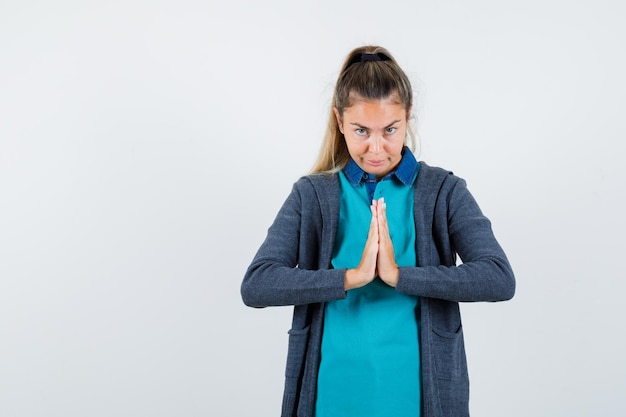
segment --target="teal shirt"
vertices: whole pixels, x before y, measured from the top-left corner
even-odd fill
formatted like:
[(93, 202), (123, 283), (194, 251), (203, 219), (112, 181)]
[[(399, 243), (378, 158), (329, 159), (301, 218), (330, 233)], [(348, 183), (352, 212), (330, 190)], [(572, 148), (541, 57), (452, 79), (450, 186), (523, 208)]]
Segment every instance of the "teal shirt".
[[(418, 324), (416, 317), (418, 298), (400, 293), (377, 278), (364, 287), (348, 291), (345, 299), (326, 303), (322, 344), (322, 355), (318, 378), (316, 417), (345, 416), (415, 417), (420, 415), (421, 399)], [(410, 151), (406, 150), (403, 160), (395, 173), (374, 184), (368, 184), (367, 174), (363, 173), (353, 161), (339, 174), (341, 187), (339, 222), (332, 264), (334, 268), (355, 268), (360, 261), (368, 233), (371, 217), (370, 200), (384, 197), (387, 207), (388, 221), (396, 262), (400, 266), (416, 266), (415, 229), (413, 219), (413, 185), (419, 166)]]

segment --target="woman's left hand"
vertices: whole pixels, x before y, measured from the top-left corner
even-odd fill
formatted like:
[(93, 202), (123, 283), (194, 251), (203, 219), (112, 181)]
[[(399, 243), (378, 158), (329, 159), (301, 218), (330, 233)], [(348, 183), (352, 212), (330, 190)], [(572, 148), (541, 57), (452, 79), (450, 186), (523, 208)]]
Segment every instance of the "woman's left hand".
[(378, 223), (379, 243), (377, 263), (377, 271), (380, 278), (388, 285), (394, 287), (397, 285), (399, 274), (399, 268), (395, 261), (394, 249), (389, 232), (386, 211), (386, 205), (383, 198), (373, 201), (374, 206)]

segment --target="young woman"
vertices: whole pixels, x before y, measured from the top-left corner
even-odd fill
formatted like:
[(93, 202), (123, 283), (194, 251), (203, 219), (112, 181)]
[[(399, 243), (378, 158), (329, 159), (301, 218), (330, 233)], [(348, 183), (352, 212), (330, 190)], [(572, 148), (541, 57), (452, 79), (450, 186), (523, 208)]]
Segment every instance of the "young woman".
[[(294, 305), (293, 322), (289, 342), (282, 416), (319, 417), (335, 416), (454, 417), (468, 416), (469, 385), (459, 306), (461, 301), (497, 301), (510, 299), (515, 293), (515, 279), (508, 261), (492, 232), (490, 222), (482, 213), (463, 181), (448, 171), (417, 161), (407, 145), (412, 136), (408, 124), (413, 103), (410, 81), (389, 52), (382, 47), (370, 46), (353, 49), (344, 63), (336, 85), (326, 133), (314, 172), (297, 181), (269, 230), (265, 240), (246, 272), (241, 288), (244, 303), (254, 307)], [(457, 253), (463, 263), (457, 265)]]

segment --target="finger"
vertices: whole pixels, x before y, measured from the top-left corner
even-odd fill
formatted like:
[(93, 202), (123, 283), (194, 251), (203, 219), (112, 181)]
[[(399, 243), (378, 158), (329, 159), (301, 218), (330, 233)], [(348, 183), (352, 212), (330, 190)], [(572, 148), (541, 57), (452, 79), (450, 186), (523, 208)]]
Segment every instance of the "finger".
[(390, 237), (389, 236), (388, 223), (387, 219), (386, 208), (386, 204), (383, 198), (381, 198), (378, 203), (377, 208), (378, 206), (377, 214), (378, 212), (378, 221), (379, 235), (381, 239)]
[(370, 227), (366, 243), (365, 251), (367, 251), (369, 255), (373, 256), (375, 258), (378, 252), (379, 240), (379, 230), (377, 218), (376, 217), (377, 215), (376, 206), (371, 206), (372, 215), (370, 223)]
[(378, 239), (379, 229), (377, 215), (378, 217), (378, 213), (377, 206), (374, 201), (370, 208), (371, 208), (372, 215), (370, 224), (370, 228), (368, 236), (368, 239), (375, 236), (377, 240)]
[(382, 197), (377, 203), (377, 212), (379, 236), (379, 243), (377, 265), (377, 272), (381, 279), (389, 285), (394, 286), (397, 284), (398, 274), (398, 267), (395, 261), (395, 257), (393, 245), (389, 232), (386, 209), (386, 203)]

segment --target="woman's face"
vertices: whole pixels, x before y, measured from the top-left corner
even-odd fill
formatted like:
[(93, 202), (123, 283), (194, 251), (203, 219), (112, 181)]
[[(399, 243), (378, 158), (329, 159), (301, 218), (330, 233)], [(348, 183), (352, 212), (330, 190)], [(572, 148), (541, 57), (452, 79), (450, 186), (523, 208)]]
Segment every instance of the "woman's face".
[(370, 101), (359, 99), (354, 100), (352, 105), (344, 109), (343, 117), (335, 110), (340, 129), (344, 135), (349, 154), (361, 169), (370, 174), (374, 174), (378, 180), (395, 169), (402, 157), (401, 153), (403, 149), (407, 126), (407, 113), (403, 104), (399, 104), (394, 94), (385, 99)]

